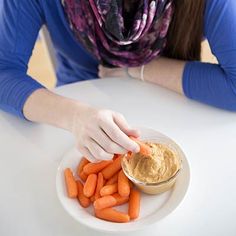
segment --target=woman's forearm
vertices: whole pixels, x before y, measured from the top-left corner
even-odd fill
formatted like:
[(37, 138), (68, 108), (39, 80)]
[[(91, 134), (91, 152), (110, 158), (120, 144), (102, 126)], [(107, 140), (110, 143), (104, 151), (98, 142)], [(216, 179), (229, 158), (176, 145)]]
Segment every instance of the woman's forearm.
[(24, 106), (23, 111), (25, 118), (31, 121), (48, 124), (67, 130), (71, 131), (73, 124), (73, 120), (75, 116), (79, 111), (83, 112), (84, 105), (79, 103), (80, 102), (67, 98), (63, 97), (53, 93), (46, 89), (38, 89), (28, 98)]
[[(166, 58), (162, 58), (164, 57), (154, 60), (144, 66), (143, 77), (145, 81), (148, 81), (159, 85), (168, 89), (172, 90), (181, 94), (183, 94), (182, 81), (183, 74), (184, 68), (186, 62), (184, 61)], [(141, 67), (136, 67), (134, 68), (129, 68), (129, 74), (133, 77), (140, 79), (141, 73)]]

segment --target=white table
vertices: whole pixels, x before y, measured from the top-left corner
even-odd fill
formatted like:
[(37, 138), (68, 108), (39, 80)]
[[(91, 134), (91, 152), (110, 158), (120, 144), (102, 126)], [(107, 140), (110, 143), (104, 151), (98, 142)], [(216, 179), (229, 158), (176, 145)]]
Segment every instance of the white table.
[[(173, 138), (184, 150), (190, 163), (191, 169), (191, 180), (188, 192), (183, 202), (171, 215), (144, 231), (126, 234), (135, 236), (148, 235), (168, 236), (172, 235), (179, 236), (219, 235), (236, 236), (236, 230), (236, 114), (220, 110), (196, 103), (176, 94), (148, 83), (127, 79), (106, 79), (83, 82), (65, 86), (55, 90), (60, 94), (90, 103), (96, 106), (111, 108), (124, 114), (130, 124), (151, 127)], [(73, 138), (66, 132), (52, 127), (25, 122), (3, 112), (0, 112), (0, 236), (7, 236), (62, 236), (95, 235), (94, 231), (84, 227), (72, 219), (64, 210), (57, 199), (55, 187), (55, 178), (58, 164), (62, 156), (73, 144)], [(97, 232), (97, 236), (106, 234)]]

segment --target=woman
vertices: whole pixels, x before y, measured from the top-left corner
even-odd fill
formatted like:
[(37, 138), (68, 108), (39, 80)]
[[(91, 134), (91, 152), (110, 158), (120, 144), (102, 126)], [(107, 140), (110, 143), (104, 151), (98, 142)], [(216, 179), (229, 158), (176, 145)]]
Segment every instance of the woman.
[[(236, 4), (234, 0), (144, 0), (140, 1), (102, 0), (39, 0), (35, 1), (27, 0), (1, 0), (0, 8), (0, 106), (3, 110), (35, 122), (47, 123), (70, 131), (76, 136), (79, 150), (91, 160), (104, 159), (110, 159), (114, 153), (124, 153), (128, 150), (138, 153), (139, 147), (128, 136), (139, 136), (138, 131), (131, 128), (121, 114), (108, 110), (94, 108), (86, 104), (57, 95), (49, 91), (26, 74), (28, 62), (39, 31), (43, 23), (47, 26), (54, 45), (58, 61), (58, 85), (94, 78), (118, 75), (131, 77), (148, 81), (185, 95), (190, 98), (221, 108), (236, 111)], [(208, 39), (212, 51), (219, 61), (219, 65), (199, 62), (201, 47), (201, 42), (204, 37)]]

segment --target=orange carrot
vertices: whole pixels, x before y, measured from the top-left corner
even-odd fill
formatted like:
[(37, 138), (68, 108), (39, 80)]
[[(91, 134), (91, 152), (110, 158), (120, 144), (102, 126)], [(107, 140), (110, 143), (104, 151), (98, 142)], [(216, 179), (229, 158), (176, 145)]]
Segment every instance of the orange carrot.
[(82, 171), (79, 173), (79, 176), (81, 179), (82, 180), (85, 182), (86, 181), (88, 176)]
[(104, 180), (103, 176), (101, 172), (99, 172), (98, 175), (97, 184), (95, 194), (95, 200), (96, 200), (101, 197), (100, 192), (100, 191), (102, 188), (104, 184)]
[(129, 183), (130, 189), (133, 188), (133, 184), (129, 179)]
[(85, 196), (83, 192), (83, 188), (84, 188), (83, 184), (78, 180), (77, 182), (78, 192), (78, 200), (81, 206), (85, 208), (87, 208), (90, 204), (90, 199)]
[(149, 156), (151, 153), (151, 149), (148, 145), (141, 141), (136, 138), (132, 137), (130, 137), (130, 139), (136, 142), (140, 147), (140, 153), (146, 156)]
[(121, 156), (120, 156), (114, 160), (113, 163), (112, 163), (102, 170), (103, 177), (106, 179), (109, 179), (121, 169)]
[(129, 204), (128, 213), (130, 217), (130, 219), (134, 219), (138, 218), (140, 210), (140, 192), (134, 189), (131, 189)]
[(115, 184), (109, 185), (107, 185), (101, 188), (100, 193), (101, 196), (105, 196), (110, 195), (117, 192), (118, 190), (118, 185), (116, 182)]
[(83, 170), (85, 174), (89, 175), (90, 174), (95, 174), (99, 172), (107, 166), (112, 163), (112, 160), (108, 161), (103, 161), (96, 163), (88, 163), (88, 164), (84, 166)]
[(122, 196), (124, 197), (129, 196), (130, 192), (130, 188), (129, 181), (125, 174), (124, 174), (123, 170), (121, 170), (118, 175), (118, 193)]
[(93, 195), (90, 197), (90, 201), (93, 203), (95, 200), (95, 195)]
[(117, 173), (114, 175), (109, 179), (108, 180), (106, 183), (106, 185), (110, 185), (116, 183), (118, 180), (118, 173)]
[(68, 197), (72, 198), (76, 198), (78, 194), (78, 192), (77, 185), (72, 172), (70, 168), (66, 168), (64, 171), (65, 180), (67, 191)]
[(77, 175), (80, 176), (80, 172), (81, 173), (83, 169), (86, 164), (91, 163), (84, 157), (83, 156), (79, 163), (77, 169)]
[(113, 161), (119, 157), (120, 156), (122, 155), (120, 154), (114, 154), (113, 159)]
[(117, 202), (115, 198), (114, 197), (109, 195), (110, 196), (105, 196), (100, 198), (94, 201), (96, 202), (92, 203), (94, 204), (94, 208), (96, 209), (100, 209), (98, 210), (110, 207), (115, 206)]
[(118, 194), (119, 193), (115, 193), (111, 195), (115, 198), (117, 202), (115, 206), (118, 206), (128, 202), (129, 201), (129, 197), (123, 197)]
[(90, 174), (87, 179), (85, 183), (83, 191), (85, 196), (89, 198), (90, 197), (94, 194), (96, 188), (97, 180), (97, 175), (95, 174)]
[(122, 212), (116, 210), (112, 208), (108, 208), (100, 210), (95, 209), (95, 216), (98, 218), (109, 221), (114, 222), (122, 223), (129, 222), (130, 218), (129, 215)]
[(130, 151), (128, 151), (127, 156), (128, 159), (131, 158), (132, 154), (132, 152)]

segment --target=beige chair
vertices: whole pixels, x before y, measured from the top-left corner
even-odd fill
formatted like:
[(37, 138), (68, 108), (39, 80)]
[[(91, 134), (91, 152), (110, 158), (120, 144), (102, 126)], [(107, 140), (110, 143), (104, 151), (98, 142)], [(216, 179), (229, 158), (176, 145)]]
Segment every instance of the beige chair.
[(46, 27), (44, 26), (43, 26), (40, 32), (40, 37), (42, 41), (46, 52), (48, 57), (50, 60), (51, 65), (55, 73), (56, 66), (56, 62), (54, 50), (52, 42), (50, 36)]

